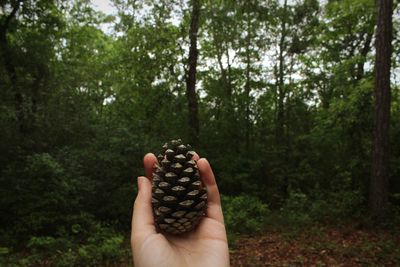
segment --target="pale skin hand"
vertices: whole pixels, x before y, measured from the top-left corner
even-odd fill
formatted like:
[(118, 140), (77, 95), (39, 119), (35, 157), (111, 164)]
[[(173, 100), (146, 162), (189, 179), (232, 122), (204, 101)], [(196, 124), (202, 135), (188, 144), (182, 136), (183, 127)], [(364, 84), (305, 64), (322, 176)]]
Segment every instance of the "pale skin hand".
[[(144, 158), (144, 165), (147, 178), (142, 176), (138, 178), (138, 194), (135, 201), (132, 222), (131, 244), (134, 262), (134, 267), (229, 267), (229, 255), (227, 239), (223, 218), (218, 188), (210, 165), (206, 159), (199, 159), (197, 162), (202, 180), (207, 189), (208, 195), (208, 207), (206, 216), (203, 218), (197, 228), (192, 232), (177, 236), (157, 233), (154, 222), (151, 204), (152, 191), (151, 184), (152, 171), (157, 159), (153, 154), (147, 154)], [(198, 159), (197, 154), (194, 158)]]

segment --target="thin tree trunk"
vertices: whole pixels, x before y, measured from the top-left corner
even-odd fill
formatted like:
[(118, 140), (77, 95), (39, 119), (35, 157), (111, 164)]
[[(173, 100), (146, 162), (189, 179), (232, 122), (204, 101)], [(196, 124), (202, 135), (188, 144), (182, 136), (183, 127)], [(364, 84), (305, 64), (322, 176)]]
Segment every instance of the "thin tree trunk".
[(15, 109), (20, 129), (21, 132), (24, 132), (24, 126), (23, 97), (18, 84), (17, 73), (13, 61), (9, 47), (7, 39), (7, 34), (11, 21), (15, 16), (20, 7), (22, 0), (15, 2), (15, 5), (9, 15), (8, 14), (4, 21), (0, 26), (0, 54), (3, 59), (5, 68), (14, 91), (14, 97)]
[(372, 173), (370, 183), (369, 201), (370, 211), (373, 218), (380, 222), (385, 218), (388, 199), (389, 154), (389, 140), (390, 118), (390, 105), (391, 101), (390, 82), (390, 71), (392, 47), (391, 48), (392, 34), (392, 0), (377, 0), (377, 23), (376, 46), (375, 81), (375, 110), (374, 131), (373, 150)]
[(188, 108), (189, 122), (189, 136), (190, 142), (194, 145), (198, 143), (199, 131), (198, 108), (197, 96), (196, 91), (196, 71), (198, 54), (197, 43), (197, 38), (199, 26), (199, 21), (200, 5), (199, 0), (192, 0), (192, 8), (190, 28), (189, 34), (190, 44), (188, 63), (189, 67), (186, 79), (187, 89)]
[(371, 44), (373, 35), (373, 32), (368, 32), (370, 33), (367, 33), (363, 48), (362, 47), (361, 53), (362, 61), (357, 64), (357, 70), (356, 79), (357, 81), (361, 80), (364, 76), (364, 65), (367, 58), (367, 55), (371, 48)]
[(247, 26), (246, 47), (246, 80), (245, 84), (246, 104), (246, 120), (245, 139), (246, 151), (249, 151), (250, 145), (250, 133), (251, 129), (250, 114), (250, 96), (251, 86), (250, 88), (251, 71), (250, 66), (251, 68), (250, 55), (250, 49), (251, 39), (250, 32), (251, 34), (250, 22), (250, 18), (248, 13), (247, 15)]
[(221, 47), (219, 47), (217, 46), (221, 44), (216, 44), (217, 56), (217, 58), (218, 64), (220, 68), (222, 81), (223, 81), (225, 90), (224, 89), (225, 95), (230, 101), (232, 93), (232, 88), (230, 76), (230, 72), (229, 70), (230, 66), (229, 59), (229, 55), (227, 56), (228, 60), (227, 64), (228, 66), (226, 70), (223, 66), (222, 59), (223, 54), (222, 49), (222, 44)]
[(285, 43), (284, 43), (286, 35), (286, 19), (285, 15), (287, 7), (287, 0), (285, 0), (283, 9), (284, 13), (282, 17), (281, 26), (281, 34), (279, 44), (278, 66), (277, 81), (277, 113), (276, 136), (276, 141), (280, 149), (283, 143), (284, 145), (284, 140), (282, 140), (284, 137), (284, 118), (285, 120), (284, 107), (285, 90), (284, 85), (284, 59), (283, 54), (285, 47)]
[(283, 6), (283, 14), (281, 14), (281, 33), (279, 43), (279, 48), (278, 61), (276, 82), (277, 92), (277, 106), (276, 129), (276, 143), (278, 150), (280, 160), (282, 180), (281, 186), (283, 194), (287, 195), (289, 186), (289, 179), (287, 173), (286, 167), (288, 164), (288, 159), (286, 143), (286, 138), (285, 123), (286, 119), (285, 104), (286, 90), (284, 81), (285, 75), (285, 71), (284, 52), (286, 48), (285, 41), (287, 35), (286, 26), (287, 0), (285, 0)]

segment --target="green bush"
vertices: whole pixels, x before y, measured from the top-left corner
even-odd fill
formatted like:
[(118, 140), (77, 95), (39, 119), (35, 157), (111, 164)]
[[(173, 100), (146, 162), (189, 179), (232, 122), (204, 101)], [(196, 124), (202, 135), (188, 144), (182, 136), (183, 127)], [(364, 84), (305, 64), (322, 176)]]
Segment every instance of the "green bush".
[(72, 230), (78, 233), (75, 235), (57, 237), (49, 236), (35, 236), (31, 237), (27, 245), (27, 250), (24, 255), (16, 253), (7, 255), (8, 251), (2, 257), (0, 254), (0, 262), (1, 266), (36, 266), (47, 265), (60, 267), (73, 266), (93, 266), (117, 264), (129, 257), (130, 251), (124, 244), (124, 240), (123, 236), (117, 233), (111, 228), (94, 222), (90, 228), (83, 231), (76, 225), (71, 226)]
[(94, 228), (94, 234), (88, 238), (86, 243), (82, 244), (75, 249), (76, 256), (80, 260), (74, 264), (79, 264), (85, 266), (91, 266), (108, 263), (112, 263), (117, 262), (122, 259), (129, 253), (126, 248), (123, 247), (123, 243), (124, 239), (122, 235), (116, 233), (110, 229), (97, 224)]
[(341, 191), (328, 193), (319, 195), (311, 204), (310, 209), (310, 215), (316, 220), (320, 220), (339, 221), (348, 218), (360, 217), (363, 212), (363, 205), (365, 201), (365, 198), (362, 193), (358, 190), (343, 190)]
[(307, 195), (301, 192), (295, 191), (290, 191), (289, 196), (286, 201), (284, 205), (281, 209), (283, 220), (281, 220), (284, 225), (296, 228), (297, 227), (301, 227), (310, 223), (311, 219), (309, 215), (309, 211), (310, 201)]
[(235, 246), (235, 241), (237, 234), (253, 234), (257, 233), (261, 231), (265, 221), (266, 216), (269, 211), (266, 204), (265, 204), (260, 200), (256, 197), (247, 195), (233, 196), (226, 196), (222, 195), (222, 202), (224, 217), (225, 225), (227, 230), (228, 240), (231, 247)]
[[(68, 201), (70, 190), (67, 178), (63, 168), (54, 157), (46, 153), (28, 155), (11, 165), (4, 171), (3, 176), (12, 182), (7, 183), (6, 192), (0, 191), (4, 197), (0, 201), (0, 207), (3, 213), (0, 220), (2, 227), (14, 236), (14, 238), (4, 241), (11, 245), (17, 240), (21, 242), (27, 242), (26, 237), (32, 235), (45, 236), (53, 234), (56, 226), (62, 224), (66, 210), (70, 210), (70, 205), (73, 206), (73, 201)], [(12, 224), (7, 223), (7, 220), (15, 222)]]
[(225, 222), (227, 229), (228, 233), (241, 233), (250, 234), (259, 232), (263, 227), (268, 210), (267, 205), (261, 202), (257, 197), (245, 195), (241, 195), (239, 196), (222, 196), (222, 202)]
[(342, 221), (347, 219), (361, 216), (363, 210), (362, 208), (365, 201), (363, 194), (357, 190), (352, 191), (350, 190), (342, 190), (335, 192), (319, 192), (311, 196), (305, 194), (299, 191), (291, 191), (284, 205), (281, 209), (282, 222), (288, 226), (293, 227), (302, 227), (313, 222), (333, 222)]
[(291, 191), (287, 200), (283, 208), (283, 210), (298, 213), (302, 213), (308, 211), (309, 203), (309, 199), (307, 195), (301, 192), (293, 191)]

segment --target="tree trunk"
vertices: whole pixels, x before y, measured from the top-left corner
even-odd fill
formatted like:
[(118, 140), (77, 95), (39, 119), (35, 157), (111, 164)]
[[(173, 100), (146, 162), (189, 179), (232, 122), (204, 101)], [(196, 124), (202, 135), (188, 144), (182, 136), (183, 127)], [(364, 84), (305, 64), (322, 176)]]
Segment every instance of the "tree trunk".
[(362, 48), (360, 56), (362, 57), (362, 59), (357, 65), (356, 81), (357, 81), (361, 80), (364, 76), (364, 65), (367, 59), (367, 55), (371, 48), (371, 44), (373, 35), (373, 32), (370, 32), (366, 34), (366, 37), (363, 48)]
[(287, 17), (287, 0), (285, 0), (283, 4), (283, 8), (280, 20), (281, 25), (280, 32), (278, 60), (277, 64), (275, 68), (276, 78), (276, 125), (275, 134), (277, 150), (279, 160), (280, 170), (280, 175), (282, 179), (281, 184), (281, 189), (283, 194), (286, 195), (288, 194), (289, 183), (289, 179), (287, 173), (288, 159), (286, 143), (286, 128), (285, 130), (286, 117), (285, 100), (286, 96), (285, 75), (285, 64), (284, 51), (287, 49), (285, 41), (286, 37), (288, 33), (286, 29)]
[(7, 34), (11, 21), (15, 16), (20, 7), (22, 0), (15, 3), (12, 10), (9, 15), (8, 14), (4, 21), (0, 26), (0, 55), (3, 59), (4, 65), (8, 75), (9, 79), (14, 91), (14, 97), (15, 109), (19, 125), (20, 131), (23, 132), (25, 131), (24, 122), (23, 101), (23, 97), (18, 84), (17, 73), (13, 61), (9, 47), (7, 39)]
[(390, 117), (390, 105), (391, 101), (390, 84), (390, 77), (392, 29), (392, 0), (377, 0), (377, 23), (376, 46), (375, 81), (375, 113), (374, 128), (372, 173), (370, 183), (369, 201), (370, 211), (373, 218), (380, 222), (385, 218), (388, 199), (389, 154), (389, 139)]
[[(214, 42), (216, 49), (216, 56), (218, 64), (220, 69), (221, 75), (221, 79), (223, 83), (224, 93), (225, 98), (218, 98), (217, 101), (217, 106), (221, 106), (221, 104), (223, 105), (222, 109), (224, 109), (224, 118), (229, 119), (232, 114), (231, 108), (232, 88), (230, 74), (230, 68), (229, 55), (227, 50), (227, 63), (228, 67), (224, 68), (222, 60), (224, 49), (222, 43), (216, 41), (216, 37), (214, 35)], [(220, 109), (218, 109), (216, 118), (218, 119), (219, 117)]]
[(199, 21), (200, 5), (199, 0), (192, 0), (192, 7), (190, 29), (189, 33), (190, 45), (188, 63), (189, 66), (186, 79), (187, 91), (188, 106), (189, 132), (189, 136), (190, 142), (194, 145), (198, 143), (199, 129), (198, 110), (198, 106), (196, 90), (196, 71), (198, 54), (197, 43), (197, 38), (199, 25)]
[(251, 88), (250, 84), (251, 80), (251, 68), (250, 55), (251, 35), (250, 16), (251, 15), (247, 14), (247, 26), (246, 47), (246, 72), (245, 77), (246, 75), (245, 89), (246, 105), (245, 109), (246, 117), (245, 141), (245, 147), (247, 152), (249, 151), (250, 147), (250, 133), (251, 129), (250, 112), (250, 94)]
[(276, 141), (280, 150), (285, 142), (283, 141), (284, 136), (284, 122), (285, 118), (284, 103), (285, 94), (286, 94), (284, 86), (284, 59), (283, 54), (285, 49), (286, 27), (286, 20), (287, 0), (284, 1), (283, 11), (284, 13), (281, 19), (281, 33), (279, 43), (278, 67), (278, 71), (276, 79), (277, 87), (277, 101), (276, 134)]

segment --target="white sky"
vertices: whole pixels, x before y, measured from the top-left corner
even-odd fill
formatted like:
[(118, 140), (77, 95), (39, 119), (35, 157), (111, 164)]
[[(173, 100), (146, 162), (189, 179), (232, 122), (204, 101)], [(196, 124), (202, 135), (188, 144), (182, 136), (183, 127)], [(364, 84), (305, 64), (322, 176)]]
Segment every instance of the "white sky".
[(102, 11), (104, 13), (108, 15), (114, 14), (118, 13), (117, 12), (116, 8), (112, 6), (111, 1), (107, 0), (92, 0), (92, 2), (94, 9), (98, 11)]
[[(110, 0), (91, 0), (92, 5), (94, 9), (94, 10), (103, 12), (107, 15), (117, 15), (117, 10), (112, 4)], [(113, 23), (104, 23), (100, 25), (99, 24), (99, 28), (105, 33), (109, 35), (115, 34), (114, 30), (114, 26)]]

